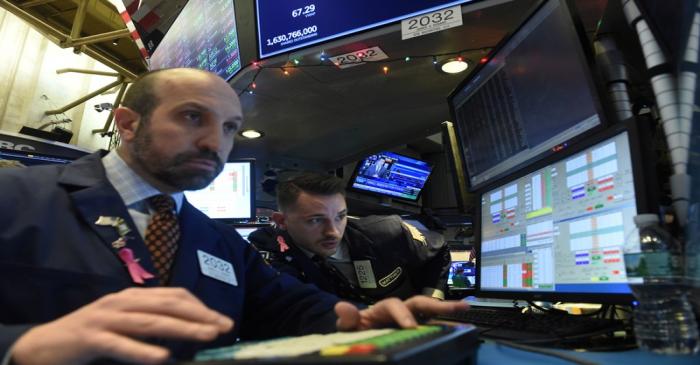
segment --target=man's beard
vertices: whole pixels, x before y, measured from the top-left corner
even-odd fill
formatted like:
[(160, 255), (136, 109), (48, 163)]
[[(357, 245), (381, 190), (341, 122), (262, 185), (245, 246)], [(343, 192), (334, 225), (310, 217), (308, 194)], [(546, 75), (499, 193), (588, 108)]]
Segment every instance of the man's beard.
[[(133, 159), (146, 171), (159, 181), (181, 191), (186, 190), (198, 190), (207, 187), (223, 169), (224, 165), (216, 152), (208, 150), (204, 151), (188, 152), (178, 154), (171, 158), (164, 157), (152, 149), (153, 143), (151, 133), (147, 130), (148, 126), (147, 123), (137, 130), (133, 145)], [(214, 171), (198, 170), (187, 169), (181, 166), (190, 159), (204, 159), (213, 161), (216, 165)]]

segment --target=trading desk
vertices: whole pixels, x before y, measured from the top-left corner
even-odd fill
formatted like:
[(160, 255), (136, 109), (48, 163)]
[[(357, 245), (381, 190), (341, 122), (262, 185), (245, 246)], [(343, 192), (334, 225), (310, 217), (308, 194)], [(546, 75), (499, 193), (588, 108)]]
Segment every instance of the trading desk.
[[(700, 364), (700, 354), (693, 356), (669, 356), (659, 355), (635, 349), (635, 350), (615, 352), (579, 352), (568, 350), (554, 350), (561, 353), (566, 354), (591, 363), (617, 365), (696, 365)], [(505, 364), (512, 365), (526, 364), (567, 365), (573, 364), (573, 362), (542, 354), (515, 349), (507, 346), (487, 341), (480, 346), (478, 352), (477, 365), (501, 365)]]

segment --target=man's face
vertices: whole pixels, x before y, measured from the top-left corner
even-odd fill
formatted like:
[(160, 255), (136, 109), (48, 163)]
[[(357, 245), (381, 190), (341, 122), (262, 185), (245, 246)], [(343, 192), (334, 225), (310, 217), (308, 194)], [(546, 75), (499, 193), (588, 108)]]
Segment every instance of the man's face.
[(130, 142), (129, 155), (140, 171), (155, 181), (157, 185), (162, 184), (172, 191), (195, 190), (206, 187), (221, 171), (233, 146), (235, 134), (242, 124), (242, 115), (240, 103), (234, 91), (223, 80), (204, 73), (185, 73), (174, 77), (164, 77), (156, 83), (156, 93), (160, 102), (147, 120), (141, 119), (134, 135)]
[(297, 245), (309, 251), (324, 257), (328, 257), (334, 254), (337, 250), (347, 223), (347, 208), (344, 196), (340, 194), (328, 195), (313, 195), (302, 192), (295, 204), (284, 212), (281, 227), (286, 230)]

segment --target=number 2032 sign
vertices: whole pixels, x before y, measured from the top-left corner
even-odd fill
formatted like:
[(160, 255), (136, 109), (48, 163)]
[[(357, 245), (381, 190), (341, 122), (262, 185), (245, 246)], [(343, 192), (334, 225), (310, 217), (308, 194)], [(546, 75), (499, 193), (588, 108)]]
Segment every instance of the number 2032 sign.
[(429, 13), (406, 19), (401, 22), (401, 28), (402, 40), (408, 39), (432, 33), (463, 25), (461, 6), (457, 5), (452, 7), (443, 9)]

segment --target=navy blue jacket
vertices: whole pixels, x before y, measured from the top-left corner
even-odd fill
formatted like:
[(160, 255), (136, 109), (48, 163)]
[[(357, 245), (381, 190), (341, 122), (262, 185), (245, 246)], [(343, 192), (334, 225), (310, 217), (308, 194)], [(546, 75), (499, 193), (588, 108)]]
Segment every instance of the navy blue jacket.
[[(348, 247), (352, 261), (369, 261), (376, 281), (376, 288), (361, 288), (350, 282), (340, 272), (313, 260), (300, 250), (291, 238), (285, 231), (270, 227), (259, 229), (250, 234), (248, 238), (259, 250), (268, 253), (268, 262), (282, 272), (292, 275), (305, 282), (314, 284), (323, 290), (345, 299), (360, 303), (371, 304), (388, 297), (396, 297), (405, 299), (418, 294), (434, 295), (437, 289), (441, 294), (445, 291), (450, 262), (449, 252), (444, 240), (416, 239), (398, 215), (372, 216), (360, 218), (348, 218), (348, 222), (342, 239)], [(280, 238), (290, 247), (282, 252), (279, 243)]]
[[(22, 169), (4, 169), (0, 171), (0, 359), (17, 338), (32, 325), (53, 320), (110, 293), (134, 286), (127, 271), (110, 244), (119, 237), (116, 228), (94, 224), (99, 216), (123, 217), (133, 232), (137, 230), (121, 198), (106, 178), (99, 154), (92, 154), (68, 165), (45, 166)], [(246, 339), (334, 331), (336, 318), (332, 309), (337, 299), (268, 266), (256, 250), (242, 239), (233, 228), (211, 220), (185, 201), (180, 212), (181, 238), (171, 277), (170, 286), (186, 288), (211, 308), (231, 317), (236, 322), (233, 331), (208, 344), (152, 340), (170, 348), (176, 358), (189, 358), (196, 350), (232, 344), (237, 338)], [(200, 250), (232, 263), (239, 286), (232, 286), (201, 274), (196, 252)], [(155, 272), (148, 251), (139, 235), (135, 234), (128, 244), (144, 268), (151, 273)], [(156, 279), (146, 281), (145, 286), (158, 286)]]

